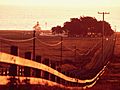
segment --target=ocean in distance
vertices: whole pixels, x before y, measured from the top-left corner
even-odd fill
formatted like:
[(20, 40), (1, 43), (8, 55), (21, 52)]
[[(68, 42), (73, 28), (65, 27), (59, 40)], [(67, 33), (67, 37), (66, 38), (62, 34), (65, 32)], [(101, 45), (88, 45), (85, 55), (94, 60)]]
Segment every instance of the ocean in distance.
[[(91, 16), (97, 18), (97, 20), (102, 20), (102, 15), (100, 15), (99, 16), (98, 11), (102, 11), (105, 9), (101, 8), (97, 8), (97, 9), (91, 7), (91, 8), (80, 7), (78, 8), (68, 8), (60, 7), (62, 8), (48, 7), (30, 7), (6, 6), (1, 5), (0, 8), (0, 13), (1, 11), (0, 18), (0, 30), (32, 30), (34, 25), (35, 25), (38, 20), (43, 31), (44, 30), (49, 30), (53, 27), (59, 25), (63, 26), (62, 25), (67, 21), (70, 21), (70, 18), (79, 18), (81, 16)], [(109, 15), (105, 15), (105, 20), (110, 23), (113, 29), (114, 29), (115, 24), (119, 30), (120, 28), (120, 10), (116, 7), (110, 8), (106, 7), (106, 10), (110, 12), (110, 14)], [(46, 24), (47, 22), (47, 26)]]

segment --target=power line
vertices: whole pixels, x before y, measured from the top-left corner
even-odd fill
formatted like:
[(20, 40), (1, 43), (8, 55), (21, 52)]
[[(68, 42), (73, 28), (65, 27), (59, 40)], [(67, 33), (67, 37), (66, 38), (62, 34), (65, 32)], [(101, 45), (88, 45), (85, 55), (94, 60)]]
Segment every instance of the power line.
[(40, 43), (47, 46), (54, 47), (59, 45), (64, 41), (60, 42), (62, 41), (52, 44), (41, 41), (39, 38), (36, 38)]
[(30, 41), (34, 39), (35, 38), (37, 37), (35, 37), (31, 38), (22, 40), (16, 40), (4, 38), (0, 37), (1, 40), (12, 42), (16, 42), (20, 43)]
[(107, 14), (111, 14), (108, 12), (98, 12), (98, 14), (102, 14), (103, 18), (103, 20), (102, 25), (103, 23), (102, 28), (102, 60), (104, 60), (104, 30), (105, 32), (104, 27), (104, 15)]
[(63, 51), (63, 37), (61, 35), (61, 66), (62, 64), (63, 54), (62, 49)]
[(35, 55), (36, 57), (35, 52), (35, 38), (36, 30), (34, 30), (33, 33), (33, 60), (35, 60)]

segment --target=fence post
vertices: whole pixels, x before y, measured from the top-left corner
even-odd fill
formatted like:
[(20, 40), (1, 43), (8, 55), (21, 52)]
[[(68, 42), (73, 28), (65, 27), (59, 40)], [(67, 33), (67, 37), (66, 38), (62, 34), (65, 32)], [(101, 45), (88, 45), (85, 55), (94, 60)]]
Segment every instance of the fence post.
[(19, 51), (17, 46), (11, 46), (11, 47), (10, 51), (11, 49), (10, 54), (12, 55), (19, 56)]
[[(61, 78), (59, 77), (56, 78), (57, 80), (56, 79), (57, 83), (61, 83)], [(61, 68), (59, 66), (57, 69), (58, 72), (61, 72)]]
[(18, 56), (19, 55), (18, 48), (17, 46), (11, 46), (10, 50), (10, 54), (13, 55), (15, 55), (11, 58), (14, 62), (14, 64), (10, 64), (9, 71), (9, 76), (13, 76), (10, 78), (9, 77), (9, 82), (10, 82), (9, 86), (9, 90), (16, 90), (17, 88), (17, 79), (14, 77), (17, 76), (18, 73), (17, 66), (15, 63), (16, 60), (15, 60), (14, 56)]
[[(55, 82), (56, 80), (55, 81), (56, 76), (54, 74), (50, 74), (50, 80)], [(56, 63), (55, 62), (51, 62), (51, 68), (55, 69), (56, 71)]]
[[(16, 76), (17, 75), (17, 65), (16, 64), (11, 64), (9, 69), (9, 74), (10, 76)], [(11, 46), (10, 53), (11, 55), (18, 56), (19, 54), (18, 54), (18, 47), (17, 46)], [(14, 59), (14, 58), (13, 58)], [(15, 60), (14, 60), (15, 61)]]
[[(42, 77), (48, 80), (50, 80), (50, 76), (49, 72), (43, 71), (42, 73)], [(47, 58), (46, 58), (41, 62), (44, 64), (48, 66), (50, 66), (50, 60)]]
[[(29, 67), (24, 67), (24, 76), (29, 77), (30, 77), (32, 72), (31, 73), (31, 68)], [(25, 59), (27, 59), (31, 60), (32, 59), (31, 54), (31, 52), (25, 52)]]
[(36, 62), (41, 63), (41, 58), (43, 58), (39, 55), (37, 55), (36, 58)]
[(31, 54), (32, 56), (31, 52), (25, 52), (25, 59), (27, 59), (31, 60), (32, 58)]
[[(36, 77), (40, 78), (41, 76), (41, 70), (37, 69), (35, 70), (36, 72)], [(36, 62), (41, 63), (41, 57), (42, 56), (38, 55), (36, 57)]]

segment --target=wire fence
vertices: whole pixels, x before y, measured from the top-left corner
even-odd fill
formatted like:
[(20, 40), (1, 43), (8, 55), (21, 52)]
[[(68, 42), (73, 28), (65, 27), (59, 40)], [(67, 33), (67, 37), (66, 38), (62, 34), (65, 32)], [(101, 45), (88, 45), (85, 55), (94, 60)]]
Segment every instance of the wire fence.
[[(83, 50), (80, 49), (82, 48), (76, 48), (71, 45), (68, 45), (64, 43), (68, 41), (64, 40), (62, 40), (62, 42), (60, 38), (57, 39), (53, 42), (49, 40), (48, 42), (46, 41), (42, 41), (45, 39), (41, 39), (37, 37), (35, 37), (24, 39), (19, 40), (11, 39), (0, 37), (1, 45), (1, 51), (3, 51), (10, 46), (14, 45), (12, 46), (17, 45), (20, 49), (21, 50), (28, 50), (32, 52), (33, 48), (33, 45), (32, 45), (34, 38), (36, 42), (36, 52), (38, 52), (42, 55), (50, 57), (54, 57), (52, 58), (56, 57), (60, 58), (61, 54), (60, 56), (61, 48), (62, 48), (63, 57), (67, 57), (66, 58), (71, 56), (73, 60), (75, 56), (75, 55), (79, 57), (85, 55), (87, 55), (92, 52), (93, 49), (97, 47), (96, 46), (101, 42), (98, 42), (91, 47), (91, 46), (89, 47), (89, 44), (87, 47), (89, 48)], [(70, 55), (65, 55), (65, 54), (69, 54)], [(74, 46), (76, 45), (75, 43)], [(43, 54), (41, 53), (44, 52)], [(62, 47), (61, 45), (62, 43)], [(41, 46), (42, 45), (44, 46)]]

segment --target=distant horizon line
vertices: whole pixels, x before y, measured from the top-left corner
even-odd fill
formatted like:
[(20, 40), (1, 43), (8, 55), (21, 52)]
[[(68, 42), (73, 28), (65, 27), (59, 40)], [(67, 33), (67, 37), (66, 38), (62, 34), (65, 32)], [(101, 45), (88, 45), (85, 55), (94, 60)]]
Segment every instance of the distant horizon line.
[[(17, 30), (13, 29), (0, 29), (0, 31), (11, 31), (9, 30), (14, 31), (32, 31), (34, 30), (22, 29), (24, 30), (20, 29), (15, 29)], [(50, 30), (46, 30), (48, 29), (44, 30), (44, 29), (40, 31), (52, 31)]]

